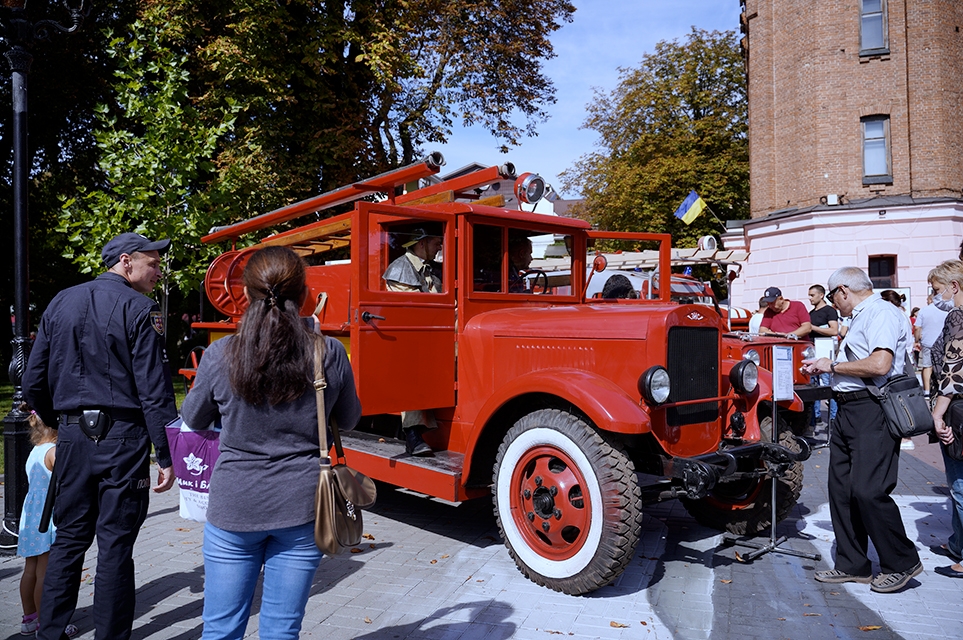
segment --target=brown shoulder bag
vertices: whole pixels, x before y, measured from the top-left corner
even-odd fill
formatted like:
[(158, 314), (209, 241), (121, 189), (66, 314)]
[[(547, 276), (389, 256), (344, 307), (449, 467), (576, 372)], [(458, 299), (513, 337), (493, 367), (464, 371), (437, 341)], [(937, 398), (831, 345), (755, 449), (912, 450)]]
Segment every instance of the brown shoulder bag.
[(362, 509), (370, 508), (376, 502), (376, 488), (374, 482), (364, 474), (347, 467), (337, 422), (332, 421), (331, 428), (335, 444), (336, 458), (333, 465), (329, 457), (324, 396), (324, 390), (327, 386), (324, 374), (324, 337), (317, 337), (315, 352), (315, 378), (314, 385), (316, 392), (320, 451), (320, 470), (315, 502), (315, 521), (314, 534), (316, 545), (324, 554), (335, 555), (347, 548), (360, 544), (363, 533)]

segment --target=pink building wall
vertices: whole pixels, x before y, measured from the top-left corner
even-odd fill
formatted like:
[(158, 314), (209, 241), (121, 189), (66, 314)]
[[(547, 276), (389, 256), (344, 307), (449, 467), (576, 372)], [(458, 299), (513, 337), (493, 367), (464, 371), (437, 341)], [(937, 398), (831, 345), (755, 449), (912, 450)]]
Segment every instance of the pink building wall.
[(963, 203), (943, 202), (933, 204), (864, 209), (821, 208), (815, 211), (750, 220), (740, 232), (730, 232), (723, 237), (724, 247), (731, 249), (744, 248), (750, 254), (739, 278), (735, 281), (732, 295), (733, 305), (755, 309), (765, 289), (770, 286), (780, 287), (785, 297), (808, 304), (808, 289), (813, 283), (825, 285), (833, 270), (843, 266), (857, 266), (867, 271), (869, 257), (877, 255), (897, 255), (897, 287), (911, 289), (906, 307), (925, 306), (928, 289), (926, 278), (928, 271), (944, 260), (957, 258), (963, 234)]

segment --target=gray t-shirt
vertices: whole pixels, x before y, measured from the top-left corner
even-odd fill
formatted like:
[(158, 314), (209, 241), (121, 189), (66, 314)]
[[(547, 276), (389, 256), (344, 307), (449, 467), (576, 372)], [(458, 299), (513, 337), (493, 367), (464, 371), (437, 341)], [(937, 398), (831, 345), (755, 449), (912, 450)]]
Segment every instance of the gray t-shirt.
[(920, 329), (920, 342), (923, 347), (931, 348), (942, 333), (944, 325), (948, 312), (941, 310), (932, 303), (922, 309), (918, 312), (915, 326)]
[[(198, 368), (194, 386), (183, 403), (180, 415), (189, 426), (205, 426), (220, 417), (222, 428), (219, 447), (220, 455), (212, 475), (207, 516), (209, 522), (221, 529), (240, 532), (265, 531), (302, 525), (314, 520), (314, 499), (318, 478), (319, 443), (315, 391), (311, 388), (295, 401), (276, 405), (252, 405), (234, 395), (230, 385), (224, 349), (233, 337), (229, 336), (211, 344), (205, 352)], [(334, 338), (326, 337), (324, 367), (327, 384), (324, 395), (329, 424), (333, 418), (342, 431), (353, 429), (361, 416), (361, 406), (356, 394), (352, 371), (343, 345)]]

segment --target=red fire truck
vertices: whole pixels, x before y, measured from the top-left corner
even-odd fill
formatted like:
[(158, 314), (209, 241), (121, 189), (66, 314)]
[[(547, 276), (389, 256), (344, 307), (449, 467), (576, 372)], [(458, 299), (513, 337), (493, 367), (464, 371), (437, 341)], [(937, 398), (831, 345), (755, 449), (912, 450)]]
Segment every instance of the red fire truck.
[[(772, 481), (777, 483), (777, 519), (785, 517), (798, 499), (808, 445), (778, 420), (776, 443), (772, 441), (771, 374), (722, 340), (727, 324), (711, 305), (673, 303), (668, 288), (637, 300), (604, 300), (585, 296), (592, 276), (605, 268), (591, 245), (618, 241), (656, 252), (656, 275), (671, 277), (671, 244), (669, 235), (597, 231), (584, 221), (524, 212), (520, 205), (538, 200), (545, 182), (532, 174), (517, 176), (511, 164), (486, 168), (446, 180), (434, 179), (444, 159), (434, 153), (424, 161), (211, 232), (204, 240), (232, 245), (211, 264), (204, 283), (209, 299), (227, 319), (194, 326), (209, 329), (211, 341), (234, 331), (245, 307), (241, 278), (246, 261), (258, 247), (288, 245), (306, 260), (310, 294), (301, 314), (316, 317), (321, 331), (340, 339), (348, 350), (365, 416), (357, 429), (343, 437), (349, 464), (380, 481), (453, 502), (491, 497), (505, 544), (522, 573), (538, 584), (571, 594), (586, 593), (613, 581), (633, 558), (646, 503), (679, 498), (699, 521), (737, 533), (751, 533), (770, 525)], [(382, 277), (388, 265), (404, 252), (407, 239), (427, 233), (441, 237), (441, 293), (390, 291)], [(529, 269), (517, 287), (508, 244), (517, 237), (550, 236), (568, 261), (567, 275)], [(440, 428), (424, 433), (434, 457), (412, 457), (397, 437), (400, 411), (432, 410)], [(510, 205), (489, 186), (513, 181), (515, 202)], [(320, 220), (315, 213), (353, 201), (351, 211)], [(802, 404), (797, 397), (782, 409), (800, 412)], [(251, 247), (237, 247), (251, 233), (259, 240)], [(286, 224), (305, 215), (315, 218), (299, 226)]]

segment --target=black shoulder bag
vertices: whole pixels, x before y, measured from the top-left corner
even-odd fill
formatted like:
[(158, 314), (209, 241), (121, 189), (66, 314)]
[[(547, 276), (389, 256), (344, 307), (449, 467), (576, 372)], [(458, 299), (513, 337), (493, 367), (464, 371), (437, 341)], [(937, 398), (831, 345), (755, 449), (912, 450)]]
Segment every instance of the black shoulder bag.
[[(861, 378), (870, 392), (880, 403), (890, 432), (894, 438), (899, 439), (922, 435), (934, 429), (934, 423), (928, 401), (920, 384), (914, 373), (909, 375), (905, 373), (893, 376), (882, 385), (877, 387), (871, 378)], [(908, 364), (906, 369), (911, 370)], [(847, 353), (850, 353), (847, 345)]]
[(942, 445), (949, 457), (955, 460), (963, 461), (963, 397), (958, 396), (954, 396), (950, 403), (944, 416), (944, 420), (946, 425), (950, 426), (953, 432), (954, 440), (950, 445)]

